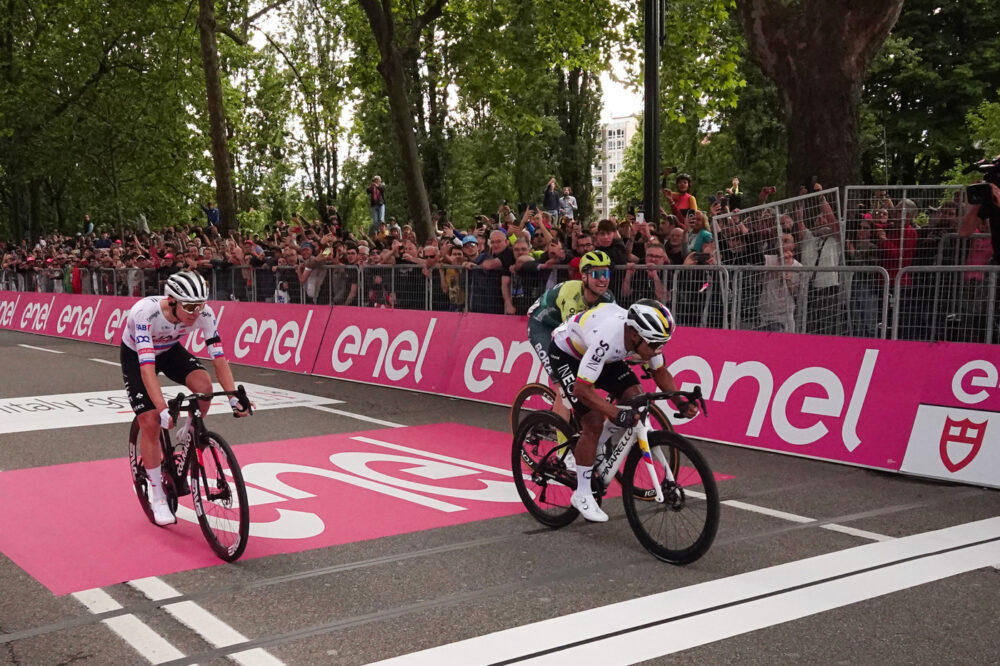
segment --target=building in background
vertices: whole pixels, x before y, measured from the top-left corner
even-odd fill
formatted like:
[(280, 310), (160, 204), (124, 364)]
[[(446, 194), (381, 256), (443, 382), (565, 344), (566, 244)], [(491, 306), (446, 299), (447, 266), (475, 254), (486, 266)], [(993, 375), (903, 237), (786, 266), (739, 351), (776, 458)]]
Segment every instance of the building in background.
[(600, 219), (607, 218), (616, 204), (608, 195), (615, 179), (622, 168), (625, 150), (637, 130), (638, 122), (636, 115), (620, 117), (613, 117), (608, 122), (601, 124), (601, 138), (597, 161), (592, 170), (592, 181), (594, 196), (594, 213)]

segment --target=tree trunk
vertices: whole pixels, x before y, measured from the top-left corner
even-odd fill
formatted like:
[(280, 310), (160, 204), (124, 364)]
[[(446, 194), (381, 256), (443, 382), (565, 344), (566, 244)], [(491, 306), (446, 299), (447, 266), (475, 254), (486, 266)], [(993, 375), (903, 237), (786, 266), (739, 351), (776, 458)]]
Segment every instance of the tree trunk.
[(432, 227), (428, 196), (423, 179), (420, 158), (412, 121), (412, 110), (406, 90), (406, 81), (393, 47), (390, 54), (383, 54), (378, 69), (386, 84), (392, 124), (399, 148), (405, 187), (410, 207), (409, 213), (420, 241), (434, 237), (435, 231)]
[(216, 185), (217, 206), (220, 212), (220, 233), (224, 236), (236, 228), (236, 208), (228, 143), (222, 88), (220, 77), (214, 0), (199, 0), (199, 16), (198, 21), (202, 61), (205, 77), (210, 127), (211, 147)]
[(904, 1), (863, 2), (859, 0), (804, 0), (790, 4), (784, 0), (738, 0), (740, 16), (752, 57), (778, 88), (784, 108), (788, 142), (787, 191), (792, 193), (815, 177), (825, 188), (859, 183), (861, 179), (859, 111), (863, 78), (876, 53), (899, 16)]
[[(436, 231), (432, 226), (428, 197), (424, 181), (413, 121), (414, 110), (408, 94), (408, 83), (400, 50), (394, 42), (395, 25), (389, 0), (359, 0), (360, 5), (367, 16), (380, 52), (380, 61), (377, 68), (385, 84), (389, 105), (390, 117), (399, 150), (403, 176), (414, 229), (420, 241), (436, 236)], [(432, 6), (409, 25), (412, 42), (417, 42), (422, 28), (439, 15), (445, 0), (434, 0)]]

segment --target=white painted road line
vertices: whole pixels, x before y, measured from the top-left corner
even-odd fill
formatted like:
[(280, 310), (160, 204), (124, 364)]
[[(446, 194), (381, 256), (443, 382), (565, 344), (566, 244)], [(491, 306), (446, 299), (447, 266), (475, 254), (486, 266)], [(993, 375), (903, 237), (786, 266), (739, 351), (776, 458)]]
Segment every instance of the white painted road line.
[[(124, 640), (143, 657), (153, 664), (162, 663), (182, 658), (184, 654), (144, 623), (131, 614), (107, 619), (101, 622)], [(97, 614), (123, 608), (109, 595), (101, 589), (92, 589), (71, 594), (72, 596), (85, 606), (91, 613)]]
[(363, 421), (370, 422), (375, 424), (393, 428), (399, 428), (406, 427), (405, 425), (379, 419), (365, 415), (345, 411), (328, 407), (316, 405), (309, 405), (310, 408)]
[[(756, 505), (750, 504), (736, 500), (724, 500), (720, 504), (731, 507), (801, 524), (820, 523), (816, 519)], [(828, 530), (874, 541), (887, 541), (892, 539), (893, 537), (833, 523), (817, 525), (817, 526)]]
[(888, 541), (894, 538), (889, 536), (837, 524), (826, 524), (820, 526), (824, 529), (874, 541)]
[(816, 522), (814, 519), (782, 511), (745, 503), (737, 500), (726, 500), (721, 502), (722, 505), (762, 514), (772, 517), (798, 523), (805, 523)]
[[(207, 641), (212, 646), (218, 648), (245, 642), (249, 639), (192, 601), (184, 601), (176, 603), (163, 605), (163, 610)], [(129, 585), (143, 594), (148, 598), (155, 601), (181, 596), (177, 590), (157, 577), (150, 577), (127, 582)], [(243, 666), (282, 666), (283, 662), (261, 648), (257, 648), (227, 656)]]
[(66, 352), (64, 352), (36, 346), (24, 344), (18, 344), (18, 346), (25, 348), (34, 350), (43, 351), (55, 354), (62, 354)]
[(888, 541), (870, 544), (555, 618), (378, 662), (383, 665), (491, 664), (501, 662), (562, 665), (569, 663), (631, 664), (667, 655), (748, 632), (794, 620), (941, 579), (991, 566), (1000, 556), (1000, 518), (994, 518)]
[(111, 361), (103, 359), (95, 358), (90, 358), (91, 361), (109, 365), (117, 367), (120, 367), (120, 362)]

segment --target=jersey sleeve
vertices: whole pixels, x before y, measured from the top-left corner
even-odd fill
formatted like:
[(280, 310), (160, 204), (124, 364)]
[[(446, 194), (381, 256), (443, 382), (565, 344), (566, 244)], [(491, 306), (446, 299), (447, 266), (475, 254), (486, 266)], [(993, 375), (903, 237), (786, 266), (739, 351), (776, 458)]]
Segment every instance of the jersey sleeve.
[(603, 339), (599, 339), (594, 343), (588, 347), (582, 356), (578, 371), (577, 379), (592, 385), (596, 383), (604, 368), (607, 356), (611, 347), (609, 342)]
[(224, 351), (217, 328), (217, 321), (214, 312), (209, 305), (206, 305), (200, 314), (195, 325), (202, 333), (205, 339), (209, 354), (212, 359), (220, 358), (224, 358)]
[(662, 353), (659, 353), (649, 359), (647, 363), (648, 366), (651, 371), (654, 371), (660, 368), (664, 367), (665, 363)]
[(557, 300), (563, 283), (560, 283), (543, 293), (529, 309), (527, 314), (530, 320), (553, 329), (557, 327), (563, 320), (559, 318)]
[(141, 301), (132, 311), (133, 325), (132, 330), (127, 332), (133, 339), (140, 366), (148, 364), (155, 364), (156, 357), (152, 337), (152, 312), (145, 301)]

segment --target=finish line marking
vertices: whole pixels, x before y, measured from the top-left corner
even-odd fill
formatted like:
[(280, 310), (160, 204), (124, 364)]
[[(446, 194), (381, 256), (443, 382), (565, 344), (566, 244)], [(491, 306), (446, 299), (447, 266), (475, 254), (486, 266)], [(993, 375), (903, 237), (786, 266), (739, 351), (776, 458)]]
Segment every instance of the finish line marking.
[(971, 571), (991, 566), (1000, 558), (1000, 518), (993, 518), (907, 537), (865, 545), (530, 624), (382, 661), (380, 665), (497, 664), (525, 663), (538, 664), (594, 663), (629, 664), (652, 659)]

